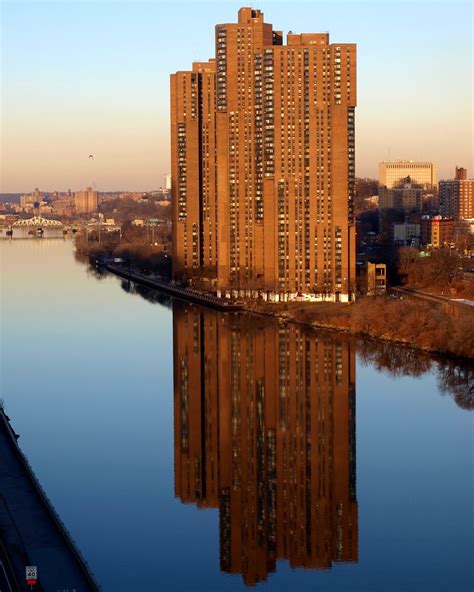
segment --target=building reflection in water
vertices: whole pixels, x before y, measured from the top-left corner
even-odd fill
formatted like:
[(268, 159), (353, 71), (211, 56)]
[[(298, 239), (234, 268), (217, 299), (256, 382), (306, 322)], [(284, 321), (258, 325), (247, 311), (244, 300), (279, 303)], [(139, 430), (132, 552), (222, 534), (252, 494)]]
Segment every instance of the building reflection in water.
[(220, 566), (223, 571), (242, 574), (245, 584), (251, 585), (266, 579), (268, 573), (274, 571), (277, 559), (288, 559), (292, 568), (330, 569), (332, 562), (356, 562), (358, 558), (358, 513), (356, 495), (355, 412), (355, 350), (350, 341), (340, 337), (323, 338), (294, 324), (277, 324), (259, 317), (215, 312), (176, 302), (173, 308), (174, 351), (175, 493), (184, 503), (196, 503), (199, 508), (219, 508), (220, 534)]

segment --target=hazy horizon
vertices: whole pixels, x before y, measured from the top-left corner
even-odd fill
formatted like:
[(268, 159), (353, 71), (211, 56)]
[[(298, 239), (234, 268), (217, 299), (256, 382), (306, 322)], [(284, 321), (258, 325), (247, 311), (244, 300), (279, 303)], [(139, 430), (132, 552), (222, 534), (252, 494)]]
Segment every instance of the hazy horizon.
[[(117, 2), (108, 0), (65, 2), (2, 2), (2, 154), (1, 193), (30, 193), (36, 186), (45, 191), (79, 190), (91, 184), (99, 191), (142, 191), (160, 188), (169, 169), (169, 75), (176, 70), (189, 70), (193, 61), (206, 60), (214, 55), (214, 25), (237, 20), (237, 10), (246, 2)], [(358, 43), (358, 106), (356, 110), (356, 176), (377, 178), (377, 163), (388, 158), (435, 162), (438, 179), (452, 177), (456, 165), (467, 167), (470, 177), (474, 176), (472, 136), (472, 4), (463, 0), (454, 2), (285, 2), (277, 1), (252, 3), (277, 30), (300, 32), (329, 31), (331, 42)]]

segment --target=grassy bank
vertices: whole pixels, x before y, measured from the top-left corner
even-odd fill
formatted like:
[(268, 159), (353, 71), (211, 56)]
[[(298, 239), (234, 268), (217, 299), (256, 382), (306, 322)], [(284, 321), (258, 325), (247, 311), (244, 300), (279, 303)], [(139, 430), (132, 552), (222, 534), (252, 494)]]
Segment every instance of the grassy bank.
[(278, 317), (299, 322), (313, 326), (346, 331), (352, 333), (400, 343), (428, 351), (452, 355), (468, 359), (474, 359), (474, 311), (466, 306), (448, 307), (409, 298), (399, 300), (383, 297), (365, 297), (350, 305), (327, 303), (303, 303), (271, 304), (249, 303), (248, 308), (256, 312), (273, 314)]

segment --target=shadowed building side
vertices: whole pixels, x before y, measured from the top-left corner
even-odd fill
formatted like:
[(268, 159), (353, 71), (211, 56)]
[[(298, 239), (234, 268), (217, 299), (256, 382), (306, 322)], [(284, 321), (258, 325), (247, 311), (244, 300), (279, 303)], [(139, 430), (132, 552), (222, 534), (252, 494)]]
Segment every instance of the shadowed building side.
[[(173, 316), (174, 368), (174, 408), (180, 412), (174, 416), (175, 452), (175, 494), (184, 502), (195, 502), (201, 507), (218, 507), (218, 459), (216, 455), (218, 448), (218, 400), (217, 375), (213, 368), (211, 359), (216, 356), (217, 313), (210, 311), (205, 317), (194, 308), (193, 313), (185, 317), (184, 322), (178, 323), (176, 316)], [(201, 344), (202, 339), (206, 340), (205, 348)]]
[(202, 507), (219, 507), (220, 535), (220, 564), (223, 571), (242, 574), (247, 586), (267, 579), (267, 574), (275, 570), (277, 559), (287, 559), (292, 567), (330, 568), (333, 562), (358, 560), (358, 528), (355, 471), (355, 353), (351, 341), (343, 338), (321, 338), (294, 325), (281, 325), (245, 315), (221, 314), (175, 302), (173, 314), (174, 329), (175, 405), (175, 494), (185, 502), (193, 502)]
[(171, 130), (172, 176), (173, 254), (174, 272), (175, 276), (196, 274), (200, 269), (215, 270), (217, 265), (216, 204), (216, 180), (215, 157), (216, 141), (215, 110), (215, 60), (194, 63), (192, 72), (178, 72), (171, 76)]

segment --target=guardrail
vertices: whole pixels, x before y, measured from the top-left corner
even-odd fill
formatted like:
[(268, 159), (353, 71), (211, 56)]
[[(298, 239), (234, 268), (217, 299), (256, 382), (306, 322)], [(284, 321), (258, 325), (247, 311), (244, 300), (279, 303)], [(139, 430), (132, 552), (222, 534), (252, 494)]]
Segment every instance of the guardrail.
[(425, 292), (409, 288), (393, 287), (390, 291), (400, 294), (417, 298), (428, 301), (431, 301), (438, 304), (445, 304), (461, 306), (468, 306), (472, 307), (473, 305), (470, 301), (462, 299), (455, 299), (448, 296), (430, 293)]
[(11, 445), (21, 465), (25, 471), (34, 489), (46, 510), (81, 569), (81, 570), (92, 589), (98, 592), (102, 589), (97, 583), (91, 570), (87, 562), (73, 540), (71, 535), (62, 521), (42, 487), (27, 458), (20, 448), (17, 441), (17, 437), (4, 410), (0, 407), (0, 421), (3, 425)]
[(108, 264), (104, 267), (109, 271), (119, 276), (145, 286), (164, 292), (177, 298), (195, 303), (202, 306), (206, 306), (223, 311), (235, 311), (244, 309), (242, 305), (231, 301), (227, 301), (212, 295), (203, 293), (192, 289), (180, 287), (170, 283), (150, 278), (141, 274), (127, 270), (120, 266), (111, 264)]

